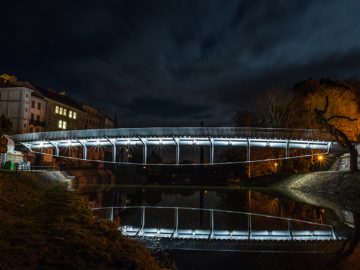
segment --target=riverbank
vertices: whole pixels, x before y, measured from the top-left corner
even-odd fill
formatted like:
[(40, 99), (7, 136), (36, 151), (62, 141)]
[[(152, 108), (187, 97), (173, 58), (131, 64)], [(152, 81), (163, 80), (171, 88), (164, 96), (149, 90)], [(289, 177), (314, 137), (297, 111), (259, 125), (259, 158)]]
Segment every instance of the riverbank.
[(304, 174), (299, 174), (288, 177), (270, 187), (281, 192), (299, 201), (327, 208), (348, 210), (354, 212), (360, 212), (360, 172), (355, 173), (351, 173), (343, 171), (323, 171), (319, 172), (316, 172)]
[(118, 224), (105, 221), (96, 221), (87, 206), (85, 200), (80, 196), (67, 190), (66, 186), (58, 182), (45, 179), (38, 174), (26, 172), (10, 172), (0, 171), (0, 253), (1, 269), (161, 269), (157, 262), (144, 247), (135, 242), (121, 236), (117, 229)]
[(360, 172), (355, 173), (335, 171), (325, 171), (291, 176), (272, 186), (275, 189), (298, 201), (300, 201), (314, 205), (333, 209), (335, 211), (347, 210), (353, 212), (353, 224), (355, 228), (354, 236), (338, 255), (333, 265), (334, 269), (360, 269), (360, 209)]

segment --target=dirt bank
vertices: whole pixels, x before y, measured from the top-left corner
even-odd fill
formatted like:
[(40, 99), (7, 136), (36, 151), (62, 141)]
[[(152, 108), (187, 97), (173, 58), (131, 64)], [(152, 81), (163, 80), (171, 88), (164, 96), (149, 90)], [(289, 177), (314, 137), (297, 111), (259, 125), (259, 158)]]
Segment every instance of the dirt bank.
[(117, 229), (118, 225), (107, 221), (96, 221), (87, 206), (84, 199), (73, 192), (69, 192), (63, 184), (45, 179), (38, 174), (22, 172), (12, 173), (0, 171), (0, 259), (1, 263), (0, 269), (160, 269), (159, 265), (146, 249), (135, 242), (121, 236)]

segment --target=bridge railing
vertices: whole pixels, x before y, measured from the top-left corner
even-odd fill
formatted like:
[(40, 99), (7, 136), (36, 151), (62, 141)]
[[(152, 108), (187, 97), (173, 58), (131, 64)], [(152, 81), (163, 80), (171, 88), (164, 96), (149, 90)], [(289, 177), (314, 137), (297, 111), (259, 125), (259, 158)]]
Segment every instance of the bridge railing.
[(326, 132), (322, 130), (312, 129), (285, 129), (245, 127), (155, 127), (153, 128), (131, 128), (101, 129), (75, 130), (19, 134), (11, 136), (15, 142), (27, 142), (34, 141), (51, 140), (93, 138), (120, 138), (143, 137), (225, 137), (252, 138), (285, 139), (321, 140), (328, 141), (332, 140), (331, 136)]
[(240, 240), (331, 240), (337, 238), (331, 225), (314, 222), (282, 217), (245, 212), (224, 210), (181, 207), (141, 206), (123, 207), (115, 207), (93, 208), (92, 210), (101, 217), (113, 220), (120, 216), (121, 224), (120, 230), (125, 235), (132, 237), (156, 237), (179, 238), (204, 239)]

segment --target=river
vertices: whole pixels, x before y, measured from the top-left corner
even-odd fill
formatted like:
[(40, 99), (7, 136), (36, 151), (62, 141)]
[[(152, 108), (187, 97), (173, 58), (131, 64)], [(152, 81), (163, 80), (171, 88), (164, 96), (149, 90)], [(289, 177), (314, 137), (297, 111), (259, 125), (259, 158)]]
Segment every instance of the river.
[[(351, 225), (351, 212), (336, 212), (332, 210), (294, 201), (269, 189), (255, 190), (232, 187), (206, 187), (147, 185), (111, 185), (85, 185), (75, 190), (87, 198), (90, 207), (133, 206), (156, 206), (187, 207), (241, 211), (291, 218), (332, 225), (338, 235), (348, 235), (352, 233)], [(328, 265), (335, 256), (331, 254), (302, 254), (294, 252), (226, 252), (204, 251), (167, 251), (159, 249), (154, 252), (163, 260), (174, 262), (177, 269), (265, 269), (322, 269)], [(208, 217), (201, 215), (194, 217), (189, 216), (188, 220), (201, 226), (208, 224)], [(345, 226), (345, 222), (350, 223)]]

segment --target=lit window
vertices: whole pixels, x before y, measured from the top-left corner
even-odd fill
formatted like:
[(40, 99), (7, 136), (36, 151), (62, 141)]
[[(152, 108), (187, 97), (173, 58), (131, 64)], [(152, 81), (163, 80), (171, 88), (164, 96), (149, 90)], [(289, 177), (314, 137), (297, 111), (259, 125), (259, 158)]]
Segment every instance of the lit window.
[(63, 115), (63, 109), (64, 108), (60, 107), (59, 112), (60, 115)]
[(67, 113), (67, 109), (64, 108), (63, 110), (63, 114), (65, 117)]
[(67, 122), (65, 121), (63, 121), (62, 126), (63, 129), (66, 129), (67, 127)]
[(73, 113), (70, 109), (69, 111), (69, 118), (72, 118), (72, 113)]
[(55, 113), (57, 113), (58, 115), (59, 111), (59, 106), (56, 106), (55, 109)]
[(76, 119), (77, 117), (77, 113), (75, 112), (73, 112), (73, 119)]
[(64, 121), (60, 120), (58, 122), (58, 128), (62, 128), (63, 122)]

